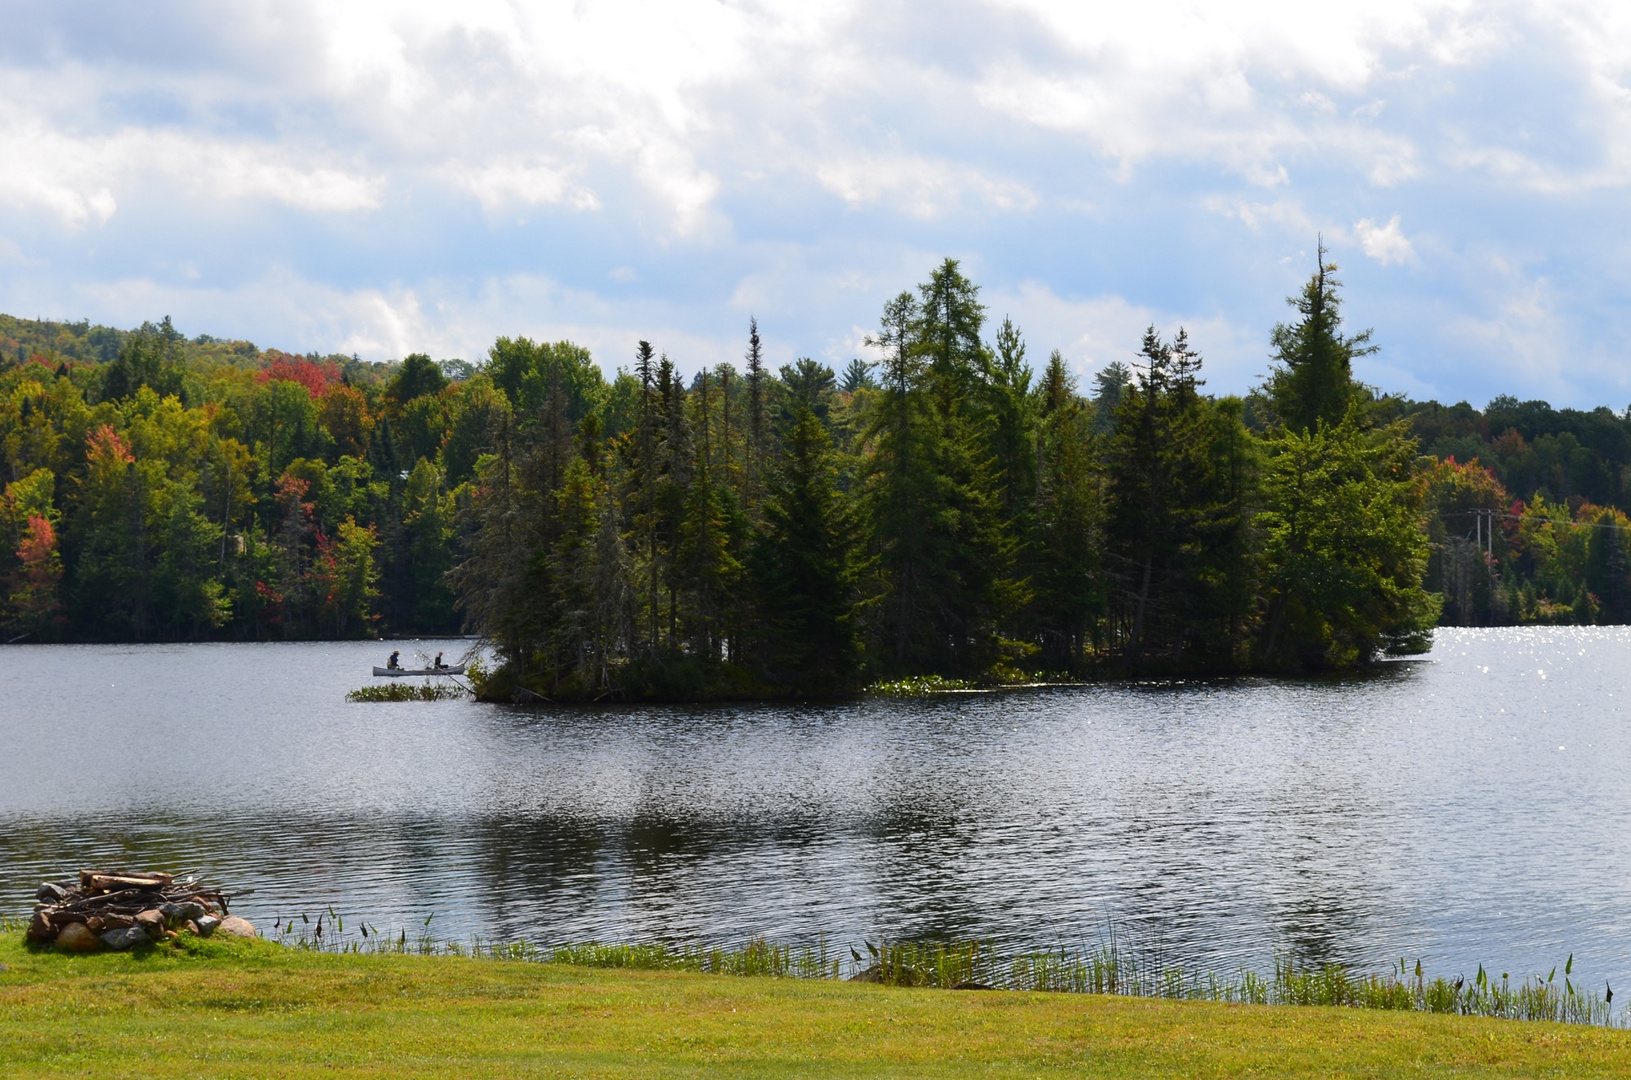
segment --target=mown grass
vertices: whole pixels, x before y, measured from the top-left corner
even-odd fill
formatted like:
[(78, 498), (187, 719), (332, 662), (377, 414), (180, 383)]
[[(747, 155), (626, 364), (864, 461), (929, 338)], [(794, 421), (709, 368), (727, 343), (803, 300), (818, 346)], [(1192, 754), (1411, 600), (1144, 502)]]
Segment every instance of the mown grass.
[(1038, 1075), (1236, 1077), (1451, 1077), (1462, 1074), (1600, 1078), (1631, 1074), (1631, 1034), (1615, 1029), (1339, 1008), (1276, 1008), (1084, 994), (970, 994), (813, 979), (747, 977), (400, 954), (333, 954), (261, 943), (187, 940), (182, 947), (80, 957), (26, 949), (14, 934), (0, 944), (0, 1072), (9, 1077), (527, 1077), (556, 1074), (595, 1077), (1034, 1077)]
[(1480, 966), (1472, 978), (1429, 977), (1418, 959), (1413, 970), (1405, 958), (1389, 973), (1358, 974), (1336, 964), (1300, 965), (1290, 958), (1277, 958), (1268, 977), (1244, 968), (1228, 976), (1184, 969), (1153, 958), (1112, 932), (1099, 946), (1084, 951), (1058, 950), (1002, 953), (981, 942), (864, 943), (864, 949), (832, 950), (823, 938), (813, 948), (755, 940), (734, 948), (696, 945), (580, 943), (542, 947), (526, 941), (442, 941), (431, 935), (429, 917), (411, 941), (406, 930), (384, 934), (355, 918), (348, 934), (343, 916), (330, 908), (314, 919), (305, 914), (271, 926), (272, 940), (295, 949), (336, 953), (471, 957), (595, 967), (768, 977), (866, 981), (898, 987), (1076, 993), (1261, 1005), (1325, 1006), (1620, 1026), (1631, 1024), (1631, 1012), (1614, 1013), (1605, 995), (1572, 983), (1573, 956), (1544, 976), (1535, 973), (1514, 983), (1507, 972), (1495, 980)]
[(335, 954), (258, 942), (199, 941), (132, 954), (67, 955), (26, 949), (16, 934), (6, 934), (0, 950), (0, 1073), (8, 1077), (302, 1077), (737, 1076), (803, 1077), (1264, 1076), (1444, 1077), (1469, 1075), (1598, 1077), (1631, 1075), (1631, 1033), (1608, 1028), (1340, 1008), (1286, 1008), (1084, 994), (950, 992), (813, 979), (729, 978), (686, 972), (383, 954)]

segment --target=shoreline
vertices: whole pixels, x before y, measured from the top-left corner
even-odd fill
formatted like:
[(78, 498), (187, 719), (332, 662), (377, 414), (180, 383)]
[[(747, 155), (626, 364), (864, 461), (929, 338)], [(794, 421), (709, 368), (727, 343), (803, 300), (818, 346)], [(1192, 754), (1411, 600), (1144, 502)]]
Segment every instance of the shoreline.
[(0, 946), (0, 1061), (8, 1076), (103, 1075), (510, 1077), (521, 1075), (664, 1076), (1234, 1076), (1451, 1076), (1486, 1070), (1519, 1075), (1616, 1076), (1631, 1072), (1631, 1032), (1600, 1027), (1336, 1007), (1280, 1007), (1083, 994), (914, 989), (853, 982), (605, 968), (459, 957), (320, 953), (255, 942), (192, 941), (180, 948), (82, 956), (30, 951), (10, 932)]

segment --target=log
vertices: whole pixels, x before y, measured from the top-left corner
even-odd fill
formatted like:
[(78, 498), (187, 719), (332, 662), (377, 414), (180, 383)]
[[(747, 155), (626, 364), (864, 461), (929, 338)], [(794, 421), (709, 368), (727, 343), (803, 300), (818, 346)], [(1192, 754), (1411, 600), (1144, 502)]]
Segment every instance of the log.
[(151, 892), (146, 890), (130, 889), (120, 892), (85, 895), (63, 905), (62, 910), (76, 910), (89, 907), (101, 907), (124, 903), (142, 903), (151, 898)]
[(127, 889), (139, 889), (154, 890), (172, 883), (171, 875), (159, 873), (108, 872), (81, 870), (81, 887), (87, 893), (120, 891)]

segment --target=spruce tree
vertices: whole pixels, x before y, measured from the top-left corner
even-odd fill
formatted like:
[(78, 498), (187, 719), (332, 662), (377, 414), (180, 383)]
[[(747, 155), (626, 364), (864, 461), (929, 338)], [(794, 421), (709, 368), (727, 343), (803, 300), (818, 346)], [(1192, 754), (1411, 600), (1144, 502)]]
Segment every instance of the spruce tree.
[(920, 630), (929, 600), (924, 580), (930, 558), (930, 517), (939, 500), (934, 469), (933, 420), (922, 384), (925, 365), (914, 348), (913, 329), (919, 314), (917, 299), (904, 291), (886, 304), (877, 334), (867, 337), (867, 344), (882, 351), (881, 388), (864, 441), (872, 444), (868, 498), (876, 560), (878, 602), (875, 609), (876, 645), (887, 667), (904, 671), (921, 655)]
[(996, 347), (984, 366), (982, 399), (978, 417), (984, 435), (985, 451), (991, 463), (992, 479), (1003, 522), (1014, 537), (1022, 538), (1028, 535), (1036, 475), (1033, 404), (1031, 392), (1032, 371), (1025, 360), (1025, 342), (1011, 320), (1005, 317), (996, 337)]
[(744, 531), (729, 487), (715, 482), (710, 464), (712, 432), (708, 414), (708, 378), (702, 372), (692, 401), (696, 411), (694, 465), (690, 472), (676, 553), (676, 568), (687, 603), (687, 634), (692, 654), (710, 661), (719, 660), (724, 632), (736, 603), (736, 585), (742, 569), (740, 558)]
[(756, 514), (761, 495), (765, 454), (767, 445), (767, 407), (762, 345), (755, 317), (750, 317), (750, 330), (748, 348), (745, 354), (747, 407), (745, 439), (745, 504), (750, 514)]
[(660, 410), (654, 500), (655, 549), (653, 553), (667, 591), (666, 616), (667, 630), (666, 647), (671, 651), (678, 647), (682, 617), (680, 592), (683, 582), (683, 573), (676, 560), (680, 545), (695, 462), (691, 442), (691, 428), (686, 408), (687, 396), (683, 382), (672, 362), (664, 353), (659, 360), (656, 379), (656, 400)]
[(868, 342), (886, 350), (881, 390), (866, 439), (874, 444), (870, 484), (880, 592), (875, 641), (885, 662), (896, 669), (978, 674), (1001, 658), (1000, 625), (1024, 600), (1024, 589), (1010, 577), (1014, 545), (1004, 526), (977, 419), (975, 401), (987, 356), (979, 335), (984, 317), (975, 286), (960, 274), (956, 261), (947, 259), (919, 289), (920, 301), (905, 293), (886, 305), (880, 332)]
[(854, 357), (845, 368), (840, 378), (839, 387), (847, 395), (863, 389), (876, 389), (876, 383), (872, 373), (875, 365)]
[(766, 644), (766, 662), (771, 683), (797, 691), (831, 693), (851, 686), (860, 661), (855, 560), (856, 522), (836, 484), (838, 472), (831, 437), (810, 409), (799, 407), (787, 431), (779, 466), (771, 479), (764, 508), (764, 525), (753, 551), (752, 562)]
[(1038, 389), (1038, 420), (1035, 439), (1036, 483), (1028, 565), (1035, 595), (1028, 613), (1031, 630), (1038, 641), (1045, 670), (1078, 671), (1083, 663), (1091, 626), (1102, 612), (1104, 597), (1099, 571), (1102, 531), (1098, 494), (1099, 471), (1090, 414), (1075, 393), (1074, 383), (1060, 352), (1052, 352)]
[(1133, 374), (1130, 368), (1119, 361), (1112, 361), (1094, 376), (1093, 415), (1094, 430), (1101, 435), (1107, 435), (1114, 429), (1117, 413), (1126, 390), (1133, 383)]
[(1303, 317), (1294, 325), (1277, 325), (1272, 336), (1279, 364), (1264, 389), (1282, 426), (1268, 443), (1264, 477), (1266, 506), (1257, 519), (1264, 536), (1263, 567), (1269, 596), (1258, 656), (1268, 666), (1299, 668), (1343, 667), (1367, 663), (1381, 650), (1418, 651), (1425, 648), (1439, 610), (1439, 599), (1421, 588), (1428, 552), (1424, 521), (1424, 485), (1418, 482), (1417, 446), (1402, 422), (1375, 429), (1364, 405), (1369, 396), (1352, 378), (1352, 359), (1374, 351), (1369, 330), (1349, 338), (1341, 334), (1339, 283), (1321, 245), (1318, 269), (1300, 294), (1287, 300)]
[(1151, 325), (1144, 334), (1137, 385), (1125, 392), (1107, 452), (1107, 554), (1116, 584), (1117, 634), (1123, 658), (1134, 669), (1145, 665), (1154, 653), (1178, 663), (1188, 642), (1185, 617), (1196, 598), (1197, 573), (1204, 551), (1202, 523), (1212, 496), (1207, 408), (1198, 393), (1200, 360), (1182, 329), (1171, 343), (1164, 341)]
[(1279, 421), (1290, 431), (1311, 431), (1321, 423), (1333, 427), (1359, 399), (1359, 390), (1352, 378), (1352, 360), (1375, 351), (1369, 329), (1351, 337), (1342, 336), (1336, 263), (1327, 263), (1322, 243), (1318, 249), (1318, 268), (1299, 294), (1286, 300), (1302, 317), (1294, 324), (1277, 324), (1271, 336), (1277, 368), (1272, 371), (1265, 389)]
[(656, 383), (655, 351), (649, 342), (640, 340), (636, 353), (636, 373), (640, 382), (634, 437), (623, 444), (626, 452), (623, 471), (625, 490), (624, 500), (629, 510), (636, 564), (643, 579), (643, 618), (637, 622), (645, 636), (645, 650), (656, 651), (660, 637), (659, 583), (661, 572), (658, 499), (660, 465), (658, 452), (661, 422), (661, 400)]

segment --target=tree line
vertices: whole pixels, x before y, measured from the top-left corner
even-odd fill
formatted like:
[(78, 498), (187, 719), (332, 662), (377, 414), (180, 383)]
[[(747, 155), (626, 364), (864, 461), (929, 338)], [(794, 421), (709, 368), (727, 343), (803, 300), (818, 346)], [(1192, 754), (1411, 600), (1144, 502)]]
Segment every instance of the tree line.
[[(495, 644), (502, 666), (487, 678), (490, 691), (559, 698), (817, 693), (908, 674), (1011, 680), (1103, 670), (1137, 672), (1331, 669), (1367, 663), (1383, 652), (1422, 650), (1440, 609), (1422, 583), (1430, 553), (1423, 468), (1405, 422), (1389, 418), (1351, 372), (1368, 338), (1343, 336), (1335, 268), (1323, 264), (1294, 302), (1298, 318), (1274, 330), (1275, 372), (1253, 403), (1203, 392), (1202, 357), (1185, 332), (1146, 331), (1134, 365), (1110, 364), (1085, 397), (1058, 351), (1033, 368), (1021, 332), (1007, 319), (991, 330), (976, 286), (948, 259), (924, 283), (889, 300), (869, 341), (881, 358), (836, 372), (805, 358), (770, 374), (753, 325), (741, 369), (727, 363), (683, 381), (671, 362), (642, 341), (631, 369), (604, 387), (579, 352), (540, 350), (527, 371), (532, 398), (495, 417), (495, 436), (471, 492), (468, 556), (451, 575), (472, 625)], [(488, 370), (512, 403), (517, 380), (498, 347)]]
[(1631, 618), (1631, 567), (1616, 505), (1631, 468), (1631, 425), (1605, 409), (1583, 414), (1497, 397), (1485, 412), (1382, 395), (1354, 380), (1352, 361), (1372, 348), (1368, 333), (1344, 334), (1339, 283), (1324, 256), (1272, 334), (1272, 375), (1245, 397), (1206, 393), (1201, 353), (1185, 332), (1148, 330), (1128, 363), (1111, 363), (1080, 388), (1059, 352), (1034, 362), (1012, 321), (994, 322), (954, 259), (887, 303), (870, 341), (875, 362), (852, 361), (841, 373), (807, 358), (771, 370), (754, 323), (742, 359), (682, 377), (676, 365), (646, 341), (611, 379), (574, 344), (500, 337), (481, 364), (292, 355), (148, 324), (135, 331), (0, 318), (0, 443), (5, 450), (3, 612), (7, 638), (36, 641), (367, 636), (471, 630), (493, 643), (499, 665), (483, 675), (488, 693), (564, 698), (828, 693), (903, 675), (1012, 680), (1105, 673), (1335, 670), (1426, 647), (1434, 622), (1613, 621)]

